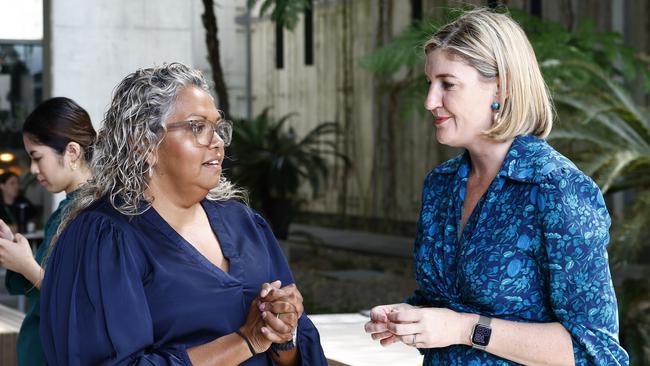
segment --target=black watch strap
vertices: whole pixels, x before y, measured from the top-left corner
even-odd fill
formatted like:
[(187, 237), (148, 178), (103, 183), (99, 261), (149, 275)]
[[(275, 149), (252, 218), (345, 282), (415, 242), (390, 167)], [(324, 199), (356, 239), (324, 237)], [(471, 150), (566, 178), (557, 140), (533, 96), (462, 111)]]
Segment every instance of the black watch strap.
[(296, 347), (297, 343), (297, 327), (294, 331), (293, 335), (293, 339), (287, 342), (283, 343), (272, 343), (271, 345), (271, 349), (277, 354), (278, 351), (287, 351), (292, 349)]

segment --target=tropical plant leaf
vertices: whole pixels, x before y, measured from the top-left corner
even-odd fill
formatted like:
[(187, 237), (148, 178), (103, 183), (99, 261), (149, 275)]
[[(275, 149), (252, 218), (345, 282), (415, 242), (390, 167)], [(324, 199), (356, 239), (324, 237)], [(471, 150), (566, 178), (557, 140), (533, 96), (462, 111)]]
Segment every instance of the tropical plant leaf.
[[(262, 2), (259, 13), (260, 18), (270, 12), (271, 19), (278, 24), (288, 30), (293, 30), (298, 22), (300, 15), (302, 15), (306, 9), (311, 7), (311, 0), (261, 0)], [(247, 3), (248, 8), (252, 9), (260, 0), (248, 0)]]
[(391, 75), (397, 72), (403, 68), (410, 68), (422, 64), (424, 60), (424, 53), (423, 46), (425, 42), (437, 29), (437, 25), (429, 23), (420, 22), (416, 22), (404, 32), (394, 38), (389, 42), (375, 50), (374, 52), (365, 56), (360, 62), (361, 66), (379, 75)]
[(271, 194), (276, 196), (291, 197), (296, 194), (303, 181), (308, 182), (313, 194), (318, 193), (329, 172), (328, 156), (343, 160), (348, 165), (348, 159), (336, 151), (336, 146), (333, 140), (338, 132), (338, 124), (330, 122), (321, 124), (308, 131), (300, 140), (294, 129), (286, 126), (291, 118), (296, 117), (295, 112), (275, 119), (270, 116), (269, 108), (266, 108), (252, 120), (240, 120), (236, 122), (233, 137), (232, 152), (236, 162), (233, 172), (233, 177), (236, 182), (249, 189), (253, 199), (263, 194)]

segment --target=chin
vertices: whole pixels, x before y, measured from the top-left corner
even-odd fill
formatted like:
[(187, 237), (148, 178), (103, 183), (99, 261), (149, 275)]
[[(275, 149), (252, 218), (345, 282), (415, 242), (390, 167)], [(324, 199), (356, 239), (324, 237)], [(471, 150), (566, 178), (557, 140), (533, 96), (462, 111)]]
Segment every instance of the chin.
[(219, 185), (220, 179), (220, 175), (217, 175), (214, 179), (210, 179), (208, 182), (207, 180), (203, 186), (207, 191), (211, 190), (215, 188)]
[(455, 146), (452, 139), (451, 139), (443, 133), (436, 133), (436, 138), (437, 142), (443, 145), (449, 146), (452, 147), (458, 147), (456, 146)]

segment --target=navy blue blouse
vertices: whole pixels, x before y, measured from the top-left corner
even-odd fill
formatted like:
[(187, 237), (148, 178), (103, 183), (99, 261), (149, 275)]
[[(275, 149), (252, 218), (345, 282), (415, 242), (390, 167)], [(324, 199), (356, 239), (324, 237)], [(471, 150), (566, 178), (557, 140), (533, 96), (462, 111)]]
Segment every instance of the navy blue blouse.
[[(268, 225), (259, 215), (240, 203), (203, 201), (202, 205), (208, 216), (213, 231), (219, 240), (223, 254), (231, 263), (227, 273), (215, 266), (186, 241), (152, 208), (141, 215), (130, 217), (120, 214), (107, 201), (102, 200), (76, 217), (64, 230), (48, 262), (42, 289), (41, 334), (45, 356), (49, 365), (192, 365), (185, 350), (233, 332), (244, 323), (252, 300), (259, 294), (262, 283), (280, 279), (284, 286), (294, 282), (290, 269)], [(299, 321), (297, 341), (302, 365), (326, 365), (317, 330), (304, 314)], [(243, 365), (274, 365), (269, 351), (250, 358)]]
[[(422, 199), (422, 206), (414, 252), (415, 274), (420, 289), (406, 302), (416, 305), (439, 307), (519, 322), (560, 322), (571, 335), (576, 365), (628, 365), (627, 353), (619, 346), (617, 305), (609, 269), (606, 249), (609, 239), (610, 218), (600, 191), (594, 182), (543, 140), (530, 136), (520, 136), (514, 140), (496, 177), (469, 217), (459, 241), (458, 237), (467, 181), (471, 165), (468, 152), (434, 169), (425, 180)], [(464, 345), (420, 350), (426, 355), (424, 365), (511, 365), (515, 363)]]

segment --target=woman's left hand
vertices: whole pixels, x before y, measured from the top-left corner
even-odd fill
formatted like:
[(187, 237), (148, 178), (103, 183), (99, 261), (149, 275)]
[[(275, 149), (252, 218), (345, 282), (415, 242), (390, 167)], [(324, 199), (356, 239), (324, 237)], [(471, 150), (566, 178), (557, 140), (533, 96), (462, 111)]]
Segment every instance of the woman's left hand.
[(5, 239), (13, 242), (14, 238), (13, 230), (11, 230), (10, 226), (6, 224), (3, 220), (0, 220), (0, 239)]
[(386, 324), (374, 322), (366, 324), (366, 331), (373, 334), (373, 339), (381, 340), (381, 344), (385, 346), (400, 341), (408, 345), (420, 348), (435, 348), (458, 344), (466, 344), (464, 337), (465, 322), (462, 314), (445, 308), (422, 308), (414, 307), (404, 304), (399, 304), (404, 306), (394, 307), (391, 311), (386, 313)]
[(259, 308), (262, 312), (262, 316), (270, 331), (268, 337), (275, 343), (283, 343), (291, 340), (298, 324), (298, 320), (304, 311), (302, 295), (294, 284), (282, 287), (280, 281), (274, 281), (276, 282), (263, 284), (260, 294), (260, 301)]
[(293, 312), (296, 312), (298, 318), (301, 316), (304, 310), (303, 303), (303, 298), (300, 292), (294, 283), (284, 287), (280, 287), (282, 282), (278, 281), (274, 281), (273, 283), (266, 283), (262, 285), (262, 289), (260, 293), (260, 296), (262, 304), (271, 303), (280, 301), (285, 302), (293, 306)]

